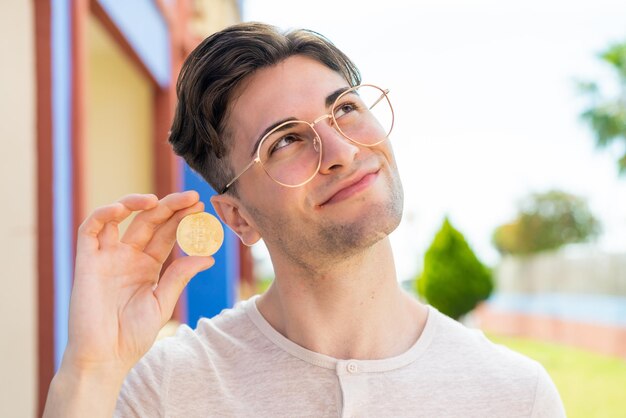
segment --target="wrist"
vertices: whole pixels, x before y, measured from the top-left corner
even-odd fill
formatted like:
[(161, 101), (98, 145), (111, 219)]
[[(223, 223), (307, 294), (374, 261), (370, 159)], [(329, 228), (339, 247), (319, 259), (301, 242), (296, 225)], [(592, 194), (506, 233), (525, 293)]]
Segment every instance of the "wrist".
[(99, 380), (108, 384), (122, 383), (125, 377), (132, 367), (127, 365), (120, 361), (116, 361), (111, 359), (104, 361), (94, 361), (76, 352), (69, 343), (64, 353), (60, 367), (59, 372), (66, 376), (79, 381)]
[(80, 365), (64, 359), (55, 377), (57, 379), (65, 385), (74, 386), (88, 386), (95, 385), (114, 388), (119, 388), (123, 382), (128, 371), (124, 368), (113, 365), (109, 366), (103, 365)]
[(44, 413), (44, 417), (82, 417), (86, 416), (97, 417), (110, 417), (114, 414), (115, 406), (126, 374), (117, 373), (113, 370), (108, 371), (98, 368), (84, 369), (68, 363), (64, 360), (62, 366), (54, 377), (51, 383)]

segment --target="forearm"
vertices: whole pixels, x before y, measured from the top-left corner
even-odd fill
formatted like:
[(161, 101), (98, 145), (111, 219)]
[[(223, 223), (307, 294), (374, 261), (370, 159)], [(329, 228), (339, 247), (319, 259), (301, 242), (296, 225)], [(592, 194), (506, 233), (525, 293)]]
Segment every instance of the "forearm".
[(52, 380), (43, 416), (45, 418), (70, 417), (112, 417), (114, 412), (117, 399), (125, 376), (111, 371), (100, 373), (63, 369), (63, 366)]

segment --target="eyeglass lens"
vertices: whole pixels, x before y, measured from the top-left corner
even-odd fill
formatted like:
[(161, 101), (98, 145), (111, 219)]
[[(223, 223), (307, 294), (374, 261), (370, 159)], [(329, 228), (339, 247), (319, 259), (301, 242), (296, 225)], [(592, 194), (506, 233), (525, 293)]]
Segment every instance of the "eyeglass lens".
[[(294, 121), (279, 126), (269, 133), (262, 142), (259, 151), (260, 160), (266, 172), (276, 181), (287, 186), (297, 186), (307, 182), (317, 173), (321, 161), (320, 142), (315, 131), (308, 123), (300, 121)], [(393, 126), (393, 112), (387, 96), (381, 89), (373, 86), (363, 85), (348, 91), (338, 98), (332, 110), (333, 120), (338, 131), (350, 140), (361, 145), (370, 146), (376, 145), (386, 140)]]

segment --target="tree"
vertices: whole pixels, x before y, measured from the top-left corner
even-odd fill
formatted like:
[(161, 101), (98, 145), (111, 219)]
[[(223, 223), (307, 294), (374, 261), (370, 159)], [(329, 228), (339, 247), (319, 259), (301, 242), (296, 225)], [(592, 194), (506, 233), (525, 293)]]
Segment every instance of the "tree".
[(620, 141), (625, 145), (623, 156), (617, 161), (621, 175), (626, 174), (626, 42), (611, 45), (606, 50), (599, 54), (599, 58), (611, 67), (615, 72), (618, 79), (619, 91), (615, 97), (607, 97), (601, 92), (597, 82), (582, 82), (578, 84), (581, 91), (589, 97), (591, 104), (580, 116), (583, 120), (590, 124), (596, 138), (596, 142), (599, 147), (605, 147), (612, 143)]
[(511, 222), (497, 228), (493, 235), (493, 243), (501, 254), (527, 255), (557, 248), (570, 243), (584, 242), (597, 236), (600, 231), (600, 225), (596, 218), (592, 215), (585, 199), (562, 191), (554, 190), (548, 192), (531, 194), (520, 202), (516, 219)]
[(450, 221), (446, 218), (425, 255), (422, 275), (417, 281), (417, 289), (419, 294), (442, 313), (456, 319), (469, 312), (481, 301), (487, 298), (493, 289), (492, 275), (489, 269), (480, 262), (466, 241), (463, 235), (451, 225)]

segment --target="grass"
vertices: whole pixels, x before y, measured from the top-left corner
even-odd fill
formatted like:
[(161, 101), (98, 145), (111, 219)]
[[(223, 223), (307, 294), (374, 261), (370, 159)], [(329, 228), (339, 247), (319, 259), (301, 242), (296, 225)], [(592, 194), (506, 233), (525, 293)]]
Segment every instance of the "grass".
[(504, 345), (512, 349), (538, 361), (544, 366), (552, 378), (559, 391), (569, 418), (626, 418), (626, 360), (618, 358), (605, 356), (570, 347), (527, 339), (489, 335), (490, 339), (496, 343)]

